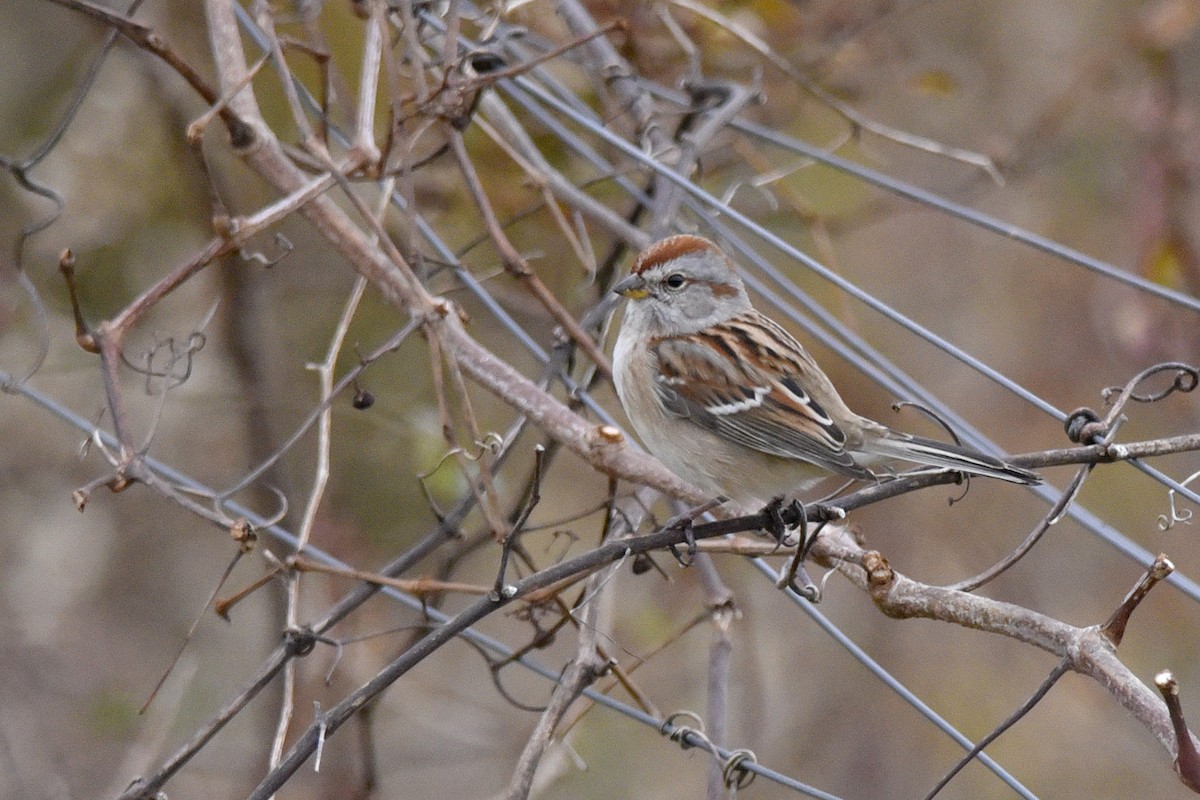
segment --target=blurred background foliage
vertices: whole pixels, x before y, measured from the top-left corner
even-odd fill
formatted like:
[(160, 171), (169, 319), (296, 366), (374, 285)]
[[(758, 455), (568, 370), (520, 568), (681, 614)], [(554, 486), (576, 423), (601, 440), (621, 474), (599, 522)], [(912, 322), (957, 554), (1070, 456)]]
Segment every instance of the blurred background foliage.
[[(975, 167), (849, 130), (845, 120), (730, 34), (680, 7), (670, 13), (698, 46), (705, 75), (761, 84), (765, 101), (749, 112), (757, 121), (878, 169), (1181, 291), (1198, 293), (1196, 172), (1200, 155), (1200, 3), (1184, 0), (1125, 2), (757, 0), (714, 4), (816, 83), (873, 121), (992, 156), (1006, 179), (1000, 186)], [(80, 457), (82, 435), (11, 396), (0, 403), (0, 733), (0, 794), (9, 797), (108, 797), (191, 735), (277, 642), (281, 592), (272, 585), (238, 606), (229, 624), (208, 614), (155, 704), (137, 714), (235, 550), (227, 535), (142, 487), (94, 496), (81, 516), (70, 493), (104, 470), (95, 452)], [(895, 307), (1065, 409), (1100, 404), (1099, 391), (1162, 359), (1196, 360), (1200, 339), (1195, 317), (1030, 248), (882, 192), (828, 167), (803, 164), (730, 135), (705, 155), (698, 180), (719, 194), (741, 180), (734, 205)], [(104, 396), (94, 357), (77, 348), (57, 255), (74, 251), (84, 311), (93, 322), (113, 314), (211, 237), (209, 191), (181, 133), (204, 107), (172, 73), (145, 54), (119, 41), (70, 130), (33, 174), (64, 196), (64, 215), (23, 245), (22, 266), (49, 311), (49, 353), (32, 384), (100, 423)], [(318, 388), (308, 364), (322, 358), (354, 272), (299, 218), (278, 225), (294, 249), (271, 268), (232, 257), (206, 270), (162, 303), (129, 341), (129, 353), (190, 332), (215, 308), (190, 380), (171, 394), (149, 452), (211, 486), (230, 486), (311, 412)], [(960, 752), (810, 624), (746, 565), (728, 557), (719, 565), (736, 598), (733, 745), (753, 748), (762, 762), (846, 798), (920, 797)], [(442, 439), (425, 345), (415, 336), (363, 377), (378, 402), (366, 412), (335, 404), (332, 482), (313, 543), (370, 570), (421, 537), (464, 488)], [(504, 702), (472, 649), (451, 644), (390, 690), (373, 713), (380, 797), (484, 797), (504, 785), (536, 716)], [(863, 596), (835, 577), (821, 607), (843, 630), (971, 738), (985, 734), (1033, 691), (1054, 661), (1014, 642), (932, 623), (887, 620)], [(1043, 798), (1185, 796), (1161, 747), (1098, 687), (1071, 676), (989, 752)], [(948, 508), (958, 489), (912, 494), (854, 515), (870, 543), (916, 579), (940, 584), (973, 574), (1007, 553), (1046, 510), (1029, 497), (977, 480), (964, 501)], [(0, 8), (0, 153), (17, 160), (35, 152), (64, 110), (104, 35), (98, 24), (48, 1), (8, 0)], [(704, 786), (704, 760), (607, 711), (590, 711), (551, 756), (543, 798), (697, 796)], [(792, 279), (1012, 453), (1067, 445), (1059, 425), (793, 264), (780, 263)], [(1076, 624), (1102, 623), (1140, 573), (1135, 565), (1066, 520), (1017, 568), (986, 591)], [(508, 234), (571, 312), (582, 315), (603, 291), (567, 250), (527, 177), (486, 137), (472, 129), (467, 138), (501, 219), (525, 215)], [(705, 608), (695, 575), (660, 557), (665, 576), (622, 573), (609, 634), (623, 662), (658, 648)], [(1193, 716), (1200, 716), (1200, 611), (1181, 594), (1165, 587), (1146, 600), (1120, 653), (1146, 682), (1159, 668), (1175, 669)], [(1150, 550), (1168, 552), (1185, 574), (1200, 576), (1194, 526), (1159, 531), (1166, 490), (1126, 467), (1099, 468), (1080, 502)], [(275, 717), (274, 697), (254, 703), (169, 785), (171, 798), (242, 796), (261, 778)], [(8, 177), (0, 183), (0, 369), (21, 375), (38, 350), (35, 317), (15, 281), (13, 250), (21, 229), (52, 209)], [(565, 455), (547, 477), (528, 547), (545, 560), (598, 536), (600, 513), (561, 523), (603, 502), (606, 479)], [(336, 118), (353, 102), (363, 29), (349, 2), (277, 9), (287, 35), (322, 38), (336, 69)], [(669, 86), (688, 75), (689, 63), (652, 3), (591, 2), (598, 20), (626, 19), (620, 49), (639, 71)], [(701, 625), (636, 671), (662, 710), (703, 707), (708, 635)], [(302, 719), (371, 676), (407, 639), (394, 633), (348, 647), (328, 688), (321, 681), (332, 656), (322, 649), (303, 663)], [(413, 189), (421, 211), (453, 247), (468, 247), (484, 230), (449, 161), (422, 169)], [(483, 245), (469, 248), (463, 261), (544, 347), (555, 325)], [(200, 3), (149, 2), (139, 14), (206, 75), (212, 74)], [(357, 735), (345, 732), (328, 743), (321, 775), (303, 774), (285, 792), (290, 798), (338, 796), (361, 773)], [(245, 214), (274, 199), (235, 158), (215, 128), (205, 146), (216, 183), (230, 208)], [(437, 265), (428, 283), (465, 305), (475, 337), (532, 376), (539, 368)], [(1138, 440), (1198, 429), (1194, 397), (1138, 409), (1121, 435)], [(341, 358), (347, 368), (405, 321), (370, 290)], [(818, 346), (813, 350), (859, 412), (888, 420), (893, 399)], [(312, 477), (311, 434), (268, 477), (299, 509)], [(377, 598), (343, 627), (345, 637), (415, 624), (419, 618)], [(558, 42), (568, 38), (548, 1), (518, 4), (508, 19)], [(989, 772), (973, 764), (943, 797), (1011, 797)], [(268, 120), (294, 136), (276, 79), (264, 72), (254, 83)], [(350, 586), (343, 578), (306, 578), (305, 613), (316, 614)], [(488, 582), (496, 553), (484, 546), (455, 560), (455, 580)], [(501, 677), (512, 696), (536, 706), (549, 696), (546, 682), (508, 668)], [(547, 159), (577, 181), (594, 177), (551, 134), (537, 138)], [(531, 464), (532, 437), (498, 478), (502, 493), (519, 493)], [(470, 396), (485, 430), (504, 430), (511, 413), (487, 393)], [(590, 104), (595, 87), (567, 58), (552, 70)], [(529, 636), (519, 619), (492, 618), (487, 629), (511, 642)], [(129, 391), (135, 421), (148, 427), (158, 399)], [(1164, 458), (1158, 467), (1181, 479), (1196, 467), (1195, 456)], [(242, 562), (230, 586), (243, 586), (263, 572), (261, 559)], [(558, 666), (574, 651), (566, 633), (541, 656)], [(625, 214), (630, 202), (602, 182), (589, 190)], [(261, 485), (239, 497), (265, 511), (273, 501)], [(289, 61), (311, 86), (320, 78), (310, 59)], [(783, 798), (784, 790), (760, 781), (747, 795)], [(760, 190), (745, 182), (776, 169), (784, 176)], [(448, 567), (443, 554), (418, 570), (431, 576)], [(463, 532), (476, 540), (483, 528), (473, 516)], [(610, 389), (596, 396), (620, 415)]]

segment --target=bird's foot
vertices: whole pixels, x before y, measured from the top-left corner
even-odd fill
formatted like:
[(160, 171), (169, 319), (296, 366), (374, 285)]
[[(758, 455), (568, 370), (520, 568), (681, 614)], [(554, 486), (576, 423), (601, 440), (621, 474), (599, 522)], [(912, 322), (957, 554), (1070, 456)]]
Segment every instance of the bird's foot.
[(720, 496), (698, 506), (678, 514), (667, 521), (663, 527), (664, 529), (677, 530), (683, 532), (686, 557), (680, 554), (678, 543), (669, 545), (669, 549), (681, 566), (687, 567), (691, 565), (697, 550), (694, 528), (694, 520), (714, 508), (726, 502), (728, 498)]
[(684, 537), (684, 551), (680, 552), (679, 545), (674, 543), (669, 546), (670, 552), (682, 567), (689, 567), (693, 563), (697, 548), (694, 530), (694, 523), (691, 516), (685, 516), (672, 521), (669, 527), (680, 530)]
[[(763, 510), (768, 519), (763, 529), (778, 542), (780, 546), (789, 547), (803, 544), (807, 535), (807, 514), (804, 506), (796, 499), (785, 505), (783, 496), (774, 498), (766, 504)], [(789, 513), (793, 521), (789, 523), (784, 517), (784, 513)], [(799, 534), (794, 533), (798, 528)]]

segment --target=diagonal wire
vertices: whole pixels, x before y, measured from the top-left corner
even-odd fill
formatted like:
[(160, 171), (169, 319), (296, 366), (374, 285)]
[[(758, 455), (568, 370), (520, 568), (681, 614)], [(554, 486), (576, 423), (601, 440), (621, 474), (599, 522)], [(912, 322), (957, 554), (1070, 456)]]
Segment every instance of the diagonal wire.
[[(560, 98), (571, 95), (564, 90), (555, 98), (527, 77), (501, 80), (500, 84), (519, 104), (546, 124), (551, 120), (530, 97), (536, 97), (568, 117), (629, 156), (672, 180), (690, 194), (689, 203), (702, 214), (704, 206), (715, 208), (885, 316), (942, 349), (1038, 407), (1046, 413), (1061, 420), (1066, 416), (1052, 405), (959, 348), (907, 318), (728, 206), (675, 174), (667, 168), (603, 129), (602, 123), (589, 118), (590, 108)], [(460, 279), (540, 362), (547, 363), (548, 356), (469, 273), (459, 265), (455, 256), (418, 212), (405, 207), (406, 213), (415, 219), (422, 236), (453, 266)], [(867, 372), (880, 381), (887, 377), (932, 400), (920, 386), (839, 323), (836, 337), (822, 331), (821, 338), (844, 354), (848, 354), (843, 342), (851, 342), (863, 356), (852, 360), (868, 359)], [(1072, 505), (1074, 516), (1097, 535), (1139, 563), (1151, 563), (1153, 555), (1091, 514)], [(764, 271), (796, 301), (815, 311), (816, 305), (776, 271), (747, 248), (742, 248)], [(620, 177), (615, 169), (576, 137), (568, 136), (561, 127), (556, 134), (579, 152), (589, 151), (587, 160), (603, 173)], [(879, 666), (835, 628), (823, 626), (874, 673)], [(906, 689), (900, 694), (944, 731), (948, 724)], [(1174, 584), (1199, 601), (1200, 586), (1176, 572)], [(572, 386), (564, 374), (568, 387), (605, 420), (612, 419), (592, 401), (588, 394)], [(987, 448), (988, 441), (964, 422), (961, 426), (975, 442)], [(641, 192), (628, 180), (618, 180), (629, 193)], [(756, 280), (757, 288), (778, 305), (778, 299)], [(1039, 493), (1051, 502), (1056, 493), (1046, 486)], [(968, 739), (954, 731), (954, 739), (970, 748)], [(899, 691), (904, 688), (892, 678), (886, 683)], [(404, 209), (404, 199), (397, 194), (392, 200)], [(816, 333), (819, 329), (809, 320), (805, 326)], [(792, 308), (780, 304), (795, 318), (800, 318)], [(309, 110), (320, 113), (314, 102)]]
[[(1060, 421), (1066, 418), (1065, 413), (975, 357), (902, 315), (734, 209), (606, 130), (601, 121), (594, 119), (534, 87), (531, 93), (594, 134), (694, 194), (693, 200), (705, 202), (836, 284), (883, 315), (945, 351)], [(751, 282), (790, 316), (876, 380), (882, 382), (878, 367), (885, 365), (893, 378), (902, 381), (909, 391), (956, 423), (970, 441), (986, 450), (997, 451), (995, 445), (912, 379), (902, 373), (885, 358), (842, 324), (837, 324), (838, 335), (845, 341), (856, 342), (863, 358), (850, 355), (842, 344), (796, 312), (793, 307), (782, 303), (758, 281)], [(1068, 514), (1091, 532), (1143, 567), (1153, 563), (1155, 555), (1077, 504), (1072, 504)], [(820, 307), (752, 250), (742, 245), (738, 250), (749, 257), (794, 299), (815, 310)], [(1130, 460), (1131, 465), (1194, 502), (1200, 503), (1199, 494), (1139, 460)], [(1175, 571), (1168, 581), (1194, 600), (1200, 601), (1200, 584)], [(1049, 503), (1056, 502), (1058, 494), (1051, 486), (1031, 487), (1041, 497)], [(524, 106), (530, 95), (513, 92), (511, 96), (530, 111), (537, 106)], [(530, 89), (529, 81), (522, 77), (513, 80), (524, 89)], [(571, 142), (560, 127), (554, 131), (564, 141)], [(826, 324), (832, 324), (825, 314)]]
[[(542, 363), (548, 363), (549, 357), (507, 313), (495, 301), (482, 287), (470, 272), (457, 265), (457, 259), (452, 250), (446, 246), (418, 212), (408, 207), (403, 197), (394, 192), (392, 202), (417, 221), (417, 227), (427, 241), (438, 250), (440, 258), (454, 265), (455, 272), (476, 297), (487, 306), (494, 316), (506, 324), (522, 344)], [(837, 631), (837, 639), (845, 645), (876, 675), (884, 676), (885, 684), (901, 693), (902, 697), (923, 713), (938, 727), (951, 733), (956, 742), (965, 742), (968, 749), (972, 746), (971, 742), (923, 703), (917, 697), (849, 640), (845, 635)], [(1003, 780), (1024, 796), (1032, 797), (1015, 779), (989, 758), (983, 756), (981, 760)], [(590, 395), (576, 388), (570, 383), (570, 379), (563, 375), (564, 382), (586, 402), (591, 400)], [(589, 405), (603, 420), (611, 422), (611, 417), (592, 401)], [(828, 631), (836, 631), (827, 620), (823, 626)], [(311, 112), (320, 113), (314, 103), (310, 107)], [(336, 136), (342, 135), (331, 126), (331, 133)], [(252, 23), (247, 16), (243, 24)]]
[[(460, 278), (477, 297), (488, 306), (490, 312), (494, 314), (518, 339), (537, 359), (543, 363), (547, 363), (550, 359), (547, 355), (519, 324), (508, 315), (495, 301), (487, 291), (479, 282), (475, 280), (473, 275), (459, 265), (450, 252), (444, 245), (434, 232), (432, 228), (426, 225), (422, 219), (411, 210), (408, 210), (408, 214), (417, 218), (422, 228), (422, 232), (428, 240), (441, 250), (444, 255), (450, 256), (449, 260), (456, 264), (455, 270), (459, 275)], [(1089, 260), (1086, 256), (1078, 255), (1078, 258), (1063, 255), (1064, 252), (1075, 253), (1047, 240), (1041, 240), (1039, 236), (1019, 235), (1026, 233), (1015, 228), (1010, 232), (1005, 229), (1006, 223), (995, 222), (996, 227), (992, 227), (988, 224), (983, 224), (984, 227), (1015, 239), (1019, 241), (1023, 241), (1047, 252), (1050, 252), (1054, 254), (1097, 271), (1103, 271), (1098, 267), (1106, 267), (1111, 268), (1101, 262), (1096, 261), (1095, 264), (1084, 263)], [(897, 183), (897, 186), (907, 187), (907, 191), (899, 191), (898, 193), (920, 202), (926, 202), (944, 210), (949, 210), (943, 204), (947, 202), (933, 195), (929, 195), (932, 200), (925, 200), (921, 198), (921, 190), (914, 190), (905, 184)], [(653, 718), (643, 714), (635, 709), (624, 707), (623, 713), (644, 723), (656, 727), (660, 726), (662, 722)], [(23, 391), (23, 387), (18, 387), (17, 391), (21, 393), (26, 394), (28, 398), (42, 405), (54, 413), (59, 414), (51, 405), (46, 405), (43, 400), (52, 403), (54, 402), (46, 398), (30, 388), (26, 391)], [(151, 459), (147, 459), (147, 464), (153, 468), (161, 467), (165, 471), (161, 473), (169, 479), (178, 481), (185, 484), (191, 482), (187, 478), (174, 471), (170, 471), (164, 466), (155, 462)], [(58, 414), (64, 419), (86, 432), (94, 429), (95, 426), (89, 421), (75, 415), (69, 417)], [(611, 420), (604, 412), (586, 393), (581, 390), (576, 393), (589, 404), (589, 408), (595, 413), (600, 414), (605, 420)], [(558, 677), (557, 673), (546, 669), (545, 667), (540, 665), (536, 668), (527, 663), (526, 666), (548, 678), (554, 679)], [(845, 639), (845, 643), (849, 646), (854, 645), (843, 635), (826, 620), (822, 627), (830, 626), (826, 628), (830, 633), (840, 640)], [(620, 711), (622, 704), (612, 701), (602, 695), (596, 695), (593, 699), (612, 708), (618, 708)], [(489, 639), (486, 643), (488, 647), (496, 650), (496, 652), (507, 652), (506, 646), (499, 642)], [(811, 157), (818, 160), (824, 160), (832, 166), (836, 168), (840, 168), (836, 162), (841, 160), (834, 157), (827, 157), (823, 158), (818, 155), (812, 155)], [(976, 224), (982, 224), (975, 220), (970, 220), (968, 215), (978, 213), (962, 207), (963, 213), (955, 215), (973, 222)], [(567, 384), (569, 390), (576, 391), (579, 387), (574, 387), (567, 376), (563, 375), (563, 379)], [(0, 384), (7, 384), (10, 380), (4, 373), (0, 373)], [(746, 765), (753, 771), (765, 775), (769, 771), (762, 771), (753, 768), (758, 765)], [(864, 654), (859, 658), (864, 664), (873, 663), (869, 661), (869, 657)], [(287, 533), (280, 529), (272, 530), (272, 534), (277, 536)], [(631, 189), (639, 191), (632, 183), (625, 181), (626, 185)], [(862, 352), (867, 353), (871, 349), (863, 342), (863, 348)], [(786, 281), (778, 284), (787, 290), (789, 285)], [(1125, 280), (1124, 282), (1129, 283), (1143, 289), (1150, 291), (1144, 287), (1138, 286), (1138, 284)], [(830, 797), (822, 793), (811, 794), (817, 797)], [(480, 634), (476, 634), (481, 637), (480, 643), (484, 643), (487, 638)], [(785, 780), (780, 782), (788, 785), (785, 781), (790, 780), (786, 776), (778, 776)], [(705, 202), (711, 202), (712, 198), (702, 198), (698, 198)], [(836, 341), (836, 337), (830, 336), (827, 332), (826, 336), (832, 341)], [(851, 162), (844, 162), (850, 167), (858, 167)], [(810, 607), (806, 604), (800, 604), (807, 611)], [(331, 563), (338, 563), (336, 559), (326, 556), (331, 559)], [(776, 281), (781, 280), (777, 275), (771, 278)], [(1060, 248), (1060, 252), (1050, 249), (1052, 247)], [(1159, 293), (1159, 296), (1165, 296), (1169, 299), (1174, 299), (1169, 296)], [(854, 174), (854, 169), (846, 169), (846, 171)], [(407, 598), (408, 601), (417, 602), (414, 598)], [(1117, 276), (1112, 276), (1119, 281), (1123, 279)], [(759, 284), (760, 289), (765, 290), (766, 287)], [(59, 407), (61, 411), (66, 412), (65, 408)], [(316, 551), (309, 550), (317, 557)], [(387, 591), (388, 594), (394, 594), (394, 591)], [(739, 121), (739, 124), (747, 125), (750, 123), (743, 123)], [(574, 96), (566, 93), (569, 98)], [(791, 787), (800, 790), (798, 786)], [(828, 158), (833, 158), (833, 161), (829, 161)], [(771, 569), (764, 564), (767, 570)], [(237, 6), (238, 11), (243, 10)], [(819, 618), (824, 620), (823, 615)], [(1119, 275), (1124, 275), (1124, 273), (1119, 273)], [(1175, 302), (1180, 302), (1176, 298)], [(863, 661), (864, 657), (868, 660)], [(883, 176), (887, 180), (892, 180), (887, 178)], [(403, 198), (396, 197), (399, 200)], [(1084, 262), (1078, 259), (1084, 259)], [(1157, 285), (1151, 285), (1152, 288)], [(819, 149), (816, 153), (820, 153)], [(839, 331), (838, 335), (842, 335)], [(685, 189), (689, 187), (684, 186)], [(1163, 287), (1156, 287), (1160, 289)], [(322, 553), (321, 556), (326, 555)]]
[[(473, 628), (468, 628), (461, 633), (462, 637), (495, 653), (503, 658), (513, 660), (540, 676), (556, 683), (563, 679), (561, 670), (553, 669), (526, 655), (517, 656), (508, 645)], [(12, 392), (25, 398), (86, 434), (98, 431), (94, 424), (25, 382), (12, 386)], [(584, 692), (585, 696), (597, 703), (645, 725), (668, 734), (673, 731), (664, 721), (589, 687)], [(224, 506), (236, 515), (245, 517), (259, 531), (292, 549), (299, 544), (297, 537), (279, 524), (275, 524), (236, 502), (228, 501)], [(755, 762), (747, 761), (742, 764), (745, 769), (785, 787), (820, 800), (840, 800), (836, 797)], [(212, 495), (215, 490), (153, 457), (144, 455), (142, 462), (158, 476), (176, 485), (204, 495)], [(379, 587), (379, 592), (443, 624), (452, 617), (414, 596), (387, 585)], [(305, 556), (335, 569), (348, 570), (350, 565), (311, 543), (305, 546)], [(687, 740), (690, 746), (712, 746), (714, 754), (723, 759), (730, 758), (732, 751), (697, 738)], [(109, 432), (101, 430), (99, 436), (106, 446), (117, 447), (116, 439)], [(13, 377), (0, 369), (0, 385), (9, 385)]]
[[(656, 163), (619, 139), (608, 134), (603, 129), (597, 128), (592, 132), (606, 141), (609, 145), (624, 146), (626, 154), (641, 161), (676, 183), (687, 191), (694, 192), (693, 201), (718, 209), (726, 216), (751, 230), (827, 279), (832, 281), (842, 289), (882, 314), (901, 325), (1001, 384), (1006, 386), (1048, 414), (1062, 419), (1065, 415), (1048, 403), (966, 353), (914, 322), (899, 314), (888, 306), (829, 270), (818, 262), (774, 237), (770, 233), (725, 204), (713, 197), (697, 191), (688, 181), (676, 178), (670, 170)], [(458, 265), (457, 260), (432, 229), (411, 209), (407, 209), (407, 213), (418, 220), (418, 227), (425, 239), (436, 247), (445, 259), (453, 264), (456, 273), (470, 291), (486, 305), (491, 313), (497, 317), (537, 359), (543, 363), (548, 362), (548, 356), (515, 320), (511, 319), (482, 286), (469, 272)], [(1000, 223), (970, 219), (984, 227), (1036, 246), (1079, 264), (1081, 259), (1088, 261), (1086, 257), (1064, 248), (1060, 250), (1053, 249), (1054, 243), (1041, 242), (1035, 237), (1014, 236), (1002, 228)], [(838, 330), (838, 334), (842, 340), (854, 343), (859, 352), (872, 359), (874, 368), (870, 372), (875, 373), (883, 362), (872, 349), (856, 337), (847, 337), (847, 330)], [(932, 195), (925, 196), (922, 191), (895, 181), (891, 182), (905, 190), (899, 194), (923, 202), (928, 202), (940, 208), (945, 201)], [(580, 105), (567, 103), (562, 97), (571, 95), (565, 91), (553, 99), (557, 102), (556, 110), (560, 113), (572, 112), (575, 116), (574, 121), (579, 125), (586, 116)], [(772, 270), (767, 273), (771, 279), (790, 293), (795, 301), (801, 302), (788, 282)], [(1093, 264), (1085, 263), (1083, 265), (1114, 277), (1118, 275), (1114, 269), (1098, 261)], [(908, 378), (889, 364), (891, 368), (889, 377), (903, 385), (908, 384)], [(515, 81), (507, 78), (503, 83), (519, 85), (523, 89), (529, 90), (533, 84), (531, 80), (520, 78)], [(1163, 288), (1152, 285), (1148, 287), (1139, 285), (1136, 281), (1123, 281), (1141, 289), (1149, 291), (1155, 288)], [(593, 164), (599, 168), (607, 167), (612, 175), (612, 167), (598, 158)], [(969, 218), (970, 210), (960, 206), (960, 213), (954, 214), (964, 219)], [(520, 97), (512, 86), (507, 86), (511, 91), (510, 95), (520, 103)], [(537, 106), (529, 102), (529, 95), (525, 94), (526, 109), (531, 110)], [(603, 411), (593, 402), (588, 405), (595, 412), (603, 415)], [(624, 181), (624, 188), (629, 190), (636, 189), (631, 182)], [(587, 402), (591, 399), (585, 391), (577, 394)], [(827, 341), (837, 341), (836, 337), (831, 336), (827, 333), (822, 337)], [(806, 326), (815, 332), (816, 326), (810, 321)], [(770, 268), (761, 259), (758, 263), (761, 268)], [(860, 659), (868, 658), (862, 662), (868, 665), (869, 659), (864, 653)], [(766, 287), (759, 283), (757, 288), (761, 291), (765, 291)], [(838, 164), (825, 159), (832, 166), (838, 169)], [(404, 199), (396, 195), (395, 200), (401, 204)], [(747, 132), (758, 135), (758, 131), (751, 130)], [(1099, 269), (1096, 265), (1100, 265), (1110, 270)], [(876, 185), (887, 185), (875, 180)], [(974, 430), (977, 440), (982, 440)], [(547, 96), (543, 95), (541, 100), (546, 101)], [(845, 354), (846, 348), (842, 347), (841, 351)], [(1133, 552), (1141, 550), (1135, 546)], [(1117, 539), (1125, 539), (1117, 534)], [(1135, 557), (1146, 556), (1139, 553)], [(1161, 292), (1152, 292), (1162, 296)], [(546, 118), (542, 115), (543, 124)], [(846, 170), (856, 174), (854, 170)], [(568, 380), (568, 388), (572, 388)], [(844, 161), (839, 158), (834, 161)]]
[(833, 154), (807, 143), (761, 125), (739, 118), (732, 124), (734, 128), (826, 165), (890, 192), (1038, 250), (1066, 262), (1078, 265), (1109, 279), (1195, 312), (1200, 312), (1200, 298), (1166, 287), (1063, 244), (939, 195)]
[[(784, 593), (829, 636), (844, 648), (877, 678), (896, 693), (927, 719), (967, 751), (975, 747), (974, 743), (900, 682), (815, 607), (790, 588), (786, 588)], [(990, 757), (981, 752), (976, 757), (1019, 795), (1030, 800), (1036, 800), (1036, 796)], [(781, 575), (760, 556), (750, 560), (756, 568), (774, 584)]]
[[(414, 223), (421, 236), (436, 252), (438, 259), (450, 265), (453, 272), (462, 283), (541, 365), (551, 364), (551, 357), (508, 312), (498, 303), (469, 270), (462, 266), (456, 254), (443, 240), (420, 212), (408, 206), (406, 199), (397, 190), (391, 194), (392, 204)], [(608, 424), (617, 425), (613, 417), (564, 371), (559, 369), (556, 376), (568, 390), (602, 421)], [(269, 43), (264, 32), (240, 5), (235, 5), (234, 9), (239, 22), (257, 46), (265, 52), (269, 51)], [(314, 116), (321, 117), (322, 111), (316, 100), (302, 83), (293, 76), (289, 75), (282, 78), (293, 81), (301, 101)], [(330, 120), (325, 120), (331, 136), (345, 147), (352, 144), (348, 136)]]

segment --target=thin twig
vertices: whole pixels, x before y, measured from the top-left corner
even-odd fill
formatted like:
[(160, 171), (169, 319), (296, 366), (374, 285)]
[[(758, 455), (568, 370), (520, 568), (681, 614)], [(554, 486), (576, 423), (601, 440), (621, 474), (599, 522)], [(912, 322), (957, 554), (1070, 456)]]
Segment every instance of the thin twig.
[(743, 41), (813, 96), (842, 116), (855, 127), (903, 145), (972, 165), (982, 170), (998, 184), (1003, 186), (1004, 180), (992, 159), (982, 154), (951, 146), (880, 123), (867, 117), (834, 96), (774, 51), (767, 43), (744, 26), (717, 11), (694, 0), (671, 0), (672, 5), (676, 5), (721, 27)]
[[(711, 639), (709, 647), (706, 724), (709, 737), (717, 744), (729, 741), (729, 699), (733, 645), (730, 629), (738, 614), (732, 593), (722, 580), (711, 557), (698, 552), (693, 563), (700, 576), (706, 603), (710, 611)], [(707, 787), (707, 800), (722, 800), (726, 795), (725, 777), (718, 762), (709, 765)]]
[[(331, 403), (335, 395), (333, 374), (347, 334), (366, 287), (366, 281), (360, 277), (354, 283), (329, 343), (325, 358), (320, 364), (312, 365), (318, 375), (321, 409), (317, 426), (317, 442), (313, 481), (302, 517), (294, 553), (298, 556), (308, 544), (330, 475), (330, 450), (332, 446), (332, 422)], [(282, 754), (295, 706), (296, 678), (296, 665), (293, 659), (285, 666), (283, 693), (275, 735), (272, 744), (269, 761), (270, 768), (276, 766)], [(289, 630), (299, 626), (300, 576), (297, 571), (288, 574), (284, 629)]]
[[(128, 16), (84, 0), (51, 0), (61, 5), (83, 13), (112, 27), (136, 45), (155, 55), (177, 72), (209, 105), (217, 105), (220, 96), (208, 84), (169, 44), (161, 35), (151, 27), (132, 19)], [(227, 106), (222, 108), (220, 115), (228, 128), (235, 147), (245, 147), (253, 141), (253, 131)]]
[(448, 136), (460, 170), (485, 226), (506, 270), (520, 281), (606, 376), (611, 376), (611, 364), (596, 342), (566, 310), (508, 239), (485, 191), (467, 149), (461, 133), (456, 130), (450, 130)]

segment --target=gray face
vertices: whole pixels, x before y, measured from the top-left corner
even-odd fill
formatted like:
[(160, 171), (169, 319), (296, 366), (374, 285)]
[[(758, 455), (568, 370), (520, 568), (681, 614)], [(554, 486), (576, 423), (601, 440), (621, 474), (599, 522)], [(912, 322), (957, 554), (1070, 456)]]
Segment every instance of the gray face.
[(653, 316), (655, 328), (665, 328), (673, 333), (684, 334), (698, 331), (749, 310), (751, 305), (742, 281), (733, 271), (723, 254), (712, 249), (687, 253), (644, 268), (640, 276), (646, 296), (633, 302), (641, 312)]

